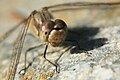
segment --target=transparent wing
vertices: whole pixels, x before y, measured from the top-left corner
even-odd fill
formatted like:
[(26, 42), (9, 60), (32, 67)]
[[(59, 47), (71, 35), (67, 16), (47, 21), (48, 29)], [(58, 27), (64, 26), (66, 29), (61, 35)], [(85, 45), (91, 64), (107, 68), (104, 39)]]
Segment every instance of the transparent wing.
[(24, 20), (22, 21), (18, 24), (5, 33), (4, 35), (0, 36), (0, 42), (4, 41), (6, 38), (10, 36), (12, 32), (18, 28), (18, 26), (19, 26), (26, 21)]
[[(18, 66), (21, 53), (23, 46), (23, 45), (25, 38), (29, 25), (31, 18), (32, 17), (27, 17), (29, 18), (25, 20), (23, 24), (24, 24), (21, 31), (20, 32), (15, 43), (13, 50), (12, 57), (9, 70), (8, 73), (8, 80), (14, 80), (15, 74), (16, 74), (17, 66)], [(21, 24), (22, 24), (22, 23), (21, 22)]]
[(63, 10), (67, 10), (70, 9), (71, 10), (77, 8), (84, 8), (85, 7), (92, 8), (90, 7), (95, 8), (107, 6), (112, 6), (110, 7), (116, 6), (120, 7), (120, 2), (74, 2), (70, 3), (58, 4), (54, 5), (45, 7), (48, 9), (53, 9), (50, 11), (54, 12)]
[(46, 7), (49, 8), (54, 8), (67, 7), (80, 6), (107, 6), (120, 5), (120, 2), (71, 2), (73, 3), (69, 3), (59, 4)]

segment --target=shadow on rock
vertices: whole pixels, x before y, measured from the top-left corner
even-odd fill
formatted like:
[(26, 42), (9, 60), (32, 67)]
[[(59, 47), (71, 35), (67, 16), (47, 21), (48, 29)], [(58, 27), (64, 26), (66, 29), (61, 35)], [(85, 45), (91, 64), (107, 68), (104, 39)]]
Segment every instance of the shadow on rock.
[[(106, 42), (107, 40), (107, 38), (94, 38), (95, 35), (99, 32), (99, 28), (91, 27), (80, 27), (82, 28), (78, 27), (74, 27), (76, 28), (72, 28), (68, 30), (68, 34), (67, 39), (64, 45), (61, 45), (65, 47), (71, 46), (75, 46), (75, 48), (71, 49), (71, 54), (80, 52), (81, 51), (88, 51), (93, 49), (96, 48), (103, 46)], [(77, 41), (78, 45), (74, 43), (76, 43)], [(80, 51), (79, 49), (80, 46)], [(79, 44), (79, 48), (78, 46)]]

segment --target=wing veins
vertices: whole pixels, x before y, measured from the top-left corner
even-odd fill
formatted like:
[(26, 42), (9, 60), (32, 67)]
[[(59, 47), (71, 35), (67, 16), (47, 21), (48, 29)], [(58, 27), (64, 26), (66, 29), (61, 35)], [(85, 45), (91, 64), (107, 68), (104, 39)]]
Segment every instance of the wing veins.
[(29, 25), (29, 23), (31, 19), (31, 17), (27, 17), (29, 18), (25, 21), (25, 23), (22, 28), (22, 29), (19, 34), (16, 41), (17, 41), (14, 46), (13, 51), (12, 55), (13, 53), (12, 57), (13, 55), (13, 57), (11, 61), (10, 66), (8, 78), (8, 80), (13, 80), (14, 79), (17, 68), (19, 61), (21, 53), (23, 47), (24, 39), (25, 41), (25, 36), (26, 36)]
[(56, 8), (67, 7), (80, 6), (109, 6), (120, 5), (120, 2), (112, 2), (114, 3), (110, 2), (73, 2), (71, 3), (67, 3), (54, 5), (49, 6), (45, 7), (49, 9)]

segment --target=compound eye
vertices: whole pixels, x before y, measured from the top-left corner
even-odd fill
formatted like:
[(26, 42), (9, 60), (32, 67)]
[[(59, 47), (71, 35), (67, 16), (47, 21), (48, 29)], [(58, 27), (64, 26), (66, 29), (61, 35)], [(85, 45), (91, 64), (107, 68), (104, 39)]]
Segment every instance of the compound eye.
[(56, 19), (55, 22), (56, 26), (53, 28), (62, 28), (66, 26), (66, 24), (63, 20), (59, 19)]
[(55, 23), (52, 21), (49, 20), (45, 22), (42, 24), (41, 30), (44, 31), (51, 31), (54, 27)]

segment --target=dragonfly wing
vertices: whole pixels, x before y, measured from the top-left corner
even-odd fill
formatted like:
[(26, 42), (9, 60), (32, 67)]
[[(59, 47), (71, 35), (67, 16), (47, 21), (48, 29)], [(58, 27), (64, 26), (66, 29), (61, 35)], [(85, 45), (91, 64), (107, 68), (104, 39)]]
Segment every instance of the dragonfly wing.
[[(28, 27), (29, 27), (29, 23), (30, 23), (31, 17), (28, 17), (28, 19), (25, 20), (26, 21), (20, 24), (23, 24), (22, 30), (20, 32), (18, 36), (13, 49), (13, 53), (12, 53), (12, 59), (11, 59), (10, 67), (8, 72), (8, 80), (14, 80), (15, 74), (16, 74), (17, 67), (19, 63), (21, 52), (22, 51), (23, 45), (27, 33)], [(24, 24), (23, 24), (24, 23)]]
[(58, 4), (45, 7), (48, 9), (57, 8), (55, 9), (60, 8), (68, 7), (81, 6), (99, 6), (97, 7), (102, 6), (111, 6), (120, 5), (120, 2), (71, 2), (73, 3), (68, 3)]

